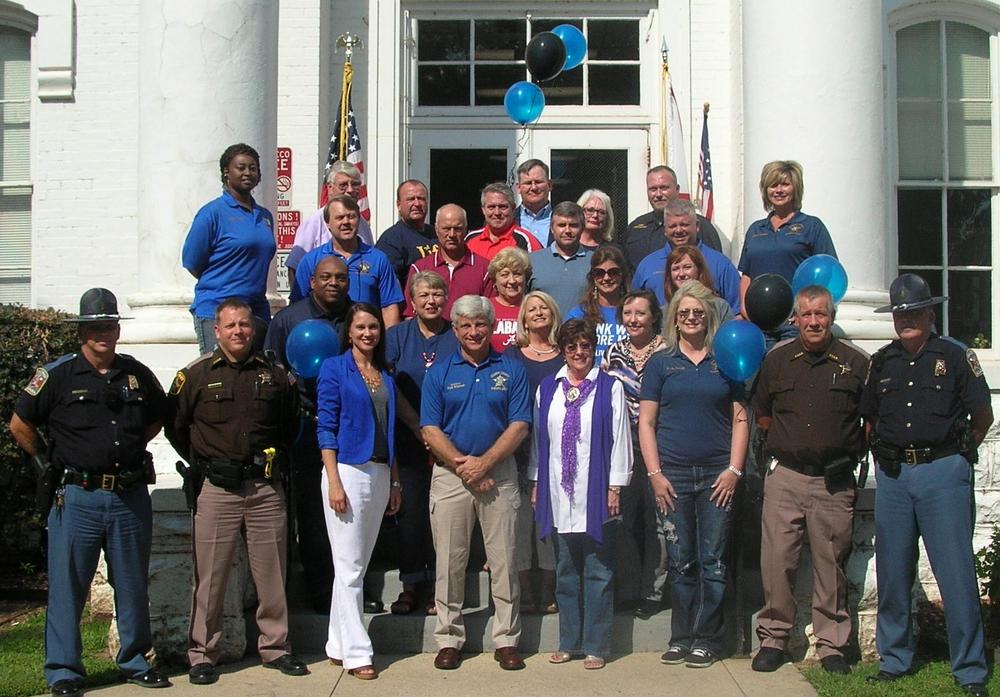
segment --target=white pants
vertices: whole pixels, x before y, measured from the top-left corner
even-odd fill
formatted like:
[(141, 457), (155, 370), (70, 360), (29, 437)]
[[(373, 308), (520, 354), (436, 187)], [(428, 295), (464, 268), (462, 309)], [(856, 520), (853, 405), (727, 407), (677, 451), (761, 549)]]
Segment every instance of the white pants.
[(363, 578), (375, 545), (389, 498), (390, 480), (389, 468), (386, 464), (369, 462), (362, 465), (350, 465), (338, 463), (338, 472), (348, 499), (348, 511), (344, 514), (336, 514), (329, 504), (329, 481), (325, 468), (322, 475), (321, 485), (326, 523), (333, 559), (334, 575), (326, 652), (328, 657), (342, 660), (345, 669), (357, 668), (372, 664), (373, 647), (363, 621)]

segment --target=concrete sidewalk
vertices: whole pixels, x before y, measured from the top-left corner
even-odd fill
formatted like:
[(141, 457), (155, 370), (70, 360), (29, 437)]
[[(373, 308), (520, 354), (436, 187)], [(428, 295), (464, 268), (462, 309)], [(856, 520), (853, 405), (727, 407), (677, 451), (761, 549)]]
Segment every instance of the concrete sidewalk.
[(815, 697), (816, 693), (795, 667), (787, 664), (775, 673), (764, 674), (751, 672), (749, 659), (742, 658), (725, 660), (705, 670), (659, 664), (659, 653), (640, 653), (614, 658), (603, 670), (585, 671), (581, 660), (562, 665), (548, 664), (548, 654), (537, 654), (526, 657), (527, 669), (515, 672), (500, 671), (490, 653), (468, 655), (457, 671), (434, 670), (432, 654), (375, 657), (380, 677), (373, 681), (362, 681), (331, 665), (322, 657), (306, 656), (312, 674), (302, 677), (288, 677), (248, 660), (239, 663), (220, 666), (220, 681), (213, 686), (192, 686), (184, 673), (173, 677), (174, 687), (164, 691), (152, 691), (132, 685), (117, 685), (89, 690), (86, 694), (95, 697), (241, 697), (289, 696), (316, 697), (392, 694), (410, 697), (465, 697), (478, 694), (494, 697), (587, 697), (591, 696), (660, 694), (666, 691), (688, 697)]

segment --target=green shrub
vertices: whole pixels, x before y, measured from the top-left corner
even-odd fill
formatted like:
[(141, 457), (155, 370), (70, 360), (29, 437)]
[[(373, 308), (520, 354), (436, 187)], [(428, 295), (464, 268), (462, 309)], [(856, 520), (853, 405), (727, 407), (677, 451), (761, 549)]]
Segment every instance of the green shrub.
[(0, 425), (0, 510), (5, 512), (0, 518), (0, 557), (7, 572), (17, 574), (19, 569), (30, 568), (33, 561), (40, 561), (44, 531), (43, 521), (34, 511), (35, 473), (30, 463), (12, 437), (7, 426), (16, 400), (37, 367), (79, 348), (75, 326), (64, 322), (70, 315), (51, 309), (39, 310), (10, 305), (0, 305), (0, 413), (4, 422)]

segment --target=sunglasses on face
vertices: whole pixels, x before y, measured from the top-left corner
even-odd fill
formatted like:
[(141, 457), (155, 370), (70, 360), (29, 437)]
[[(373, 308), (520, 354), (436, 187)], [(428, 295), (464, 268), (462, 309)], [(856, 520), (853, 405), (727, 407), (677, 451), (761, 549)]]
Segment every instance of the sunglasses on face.
[(621, 270), (618, 268), (605, 269), (599, 268), (595, 268), (590, 271), (591, 277), (595, 280), (601, 280), (606, 276), (611, 280), (613, 280), (621, 278)]
[(696, 319), (703, 319), (705, 316), (705, 311), (701, 309), (689, 309), (685, 308), (677, 311), (677, 317), (683, 320), (686, 319), (690, 316)]

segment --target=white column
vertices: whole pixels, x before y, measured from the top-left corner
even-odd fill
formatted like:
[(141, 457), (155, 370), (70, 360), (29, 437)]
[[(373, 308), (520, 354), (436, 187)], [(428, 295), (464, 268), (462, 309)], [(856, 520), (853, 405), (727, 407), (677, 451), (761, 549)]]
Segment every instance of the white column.
[[(180, 264), (180, 250), (196, 210), (222, 192), (218, 160), (226, 146), (244, 141), (261, 154), (262, 182), (253, 193), (258, 203), (274, 211), (278, 34), (278, 3), (268, 0), (143, 0), (140, 11), (139, 68), (139, 155), (138, 160), (139, 292), (127, 299), (136, 317), (122, 332), (127, 343), (166, 344), (195, 342), (189, 307), (195, 280)], [(273, 268), (268, 288), (274, 289)]]
[(895, 204), (887, 195), (887, 175), (883, 83), (882, 5), (868, 0), (803, 0), (792, 4), (783, 0), (755, 0), (742, 3), (743, 21), (744, 204), (747, 222), (764, 216), (758, 185), (761, 167), (771, 160), (788, 159), (799, 161), (804, 168), (804, 211), (820, 217), (827, 225), (849, 278), (849, 291), (838, 309), (837, 322), (851, 338), (872, 341), (875, 347), (893, 336), (887, 315), (874, 315), (871, 309), (888, 301), (886, 290), (891, 273), (887, 266), (888, 251), (887, 206)]

